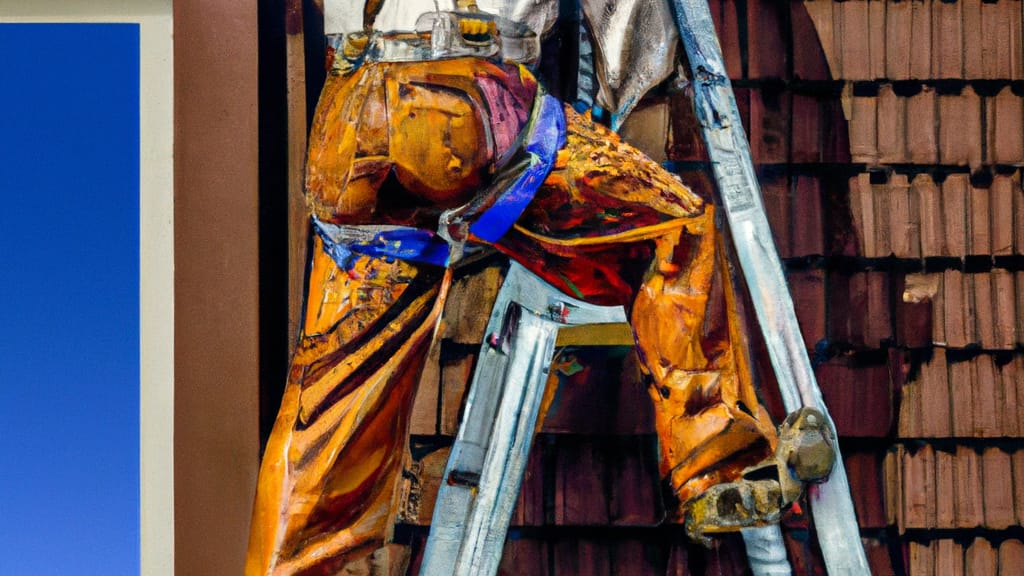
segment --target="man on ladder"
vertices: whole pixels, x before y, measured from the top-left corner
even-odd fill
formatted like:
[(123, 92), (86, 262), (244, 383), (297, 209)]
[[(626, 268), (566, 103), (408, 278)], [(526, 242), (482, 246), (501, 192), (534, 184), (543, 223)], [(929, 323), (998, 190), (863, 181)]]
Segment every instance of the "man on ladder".
[(695, 534), (770, 524), (796, 495), (788, 478), (813, 481), (828, 473), (828, 427), (823, 417), (795, 418), (792, 423), (818, 432), (819, 442), (806, 446), (818, 460), (778, 459), (776, 431), (756, 397), (720, 233), (715, 227), (714, 208), (610, 131), (545, 95), (525, 65), (538, 57), (538, 37), (523, 25), (469, 8), (454, 12), (426, 11), (408, 32), (376, 33), (373, 24), (383, 4), (374, 1), (363, 14), (364, 31), (347, 35), (339, 47), (314, 120), (306, 176), (307, 198), (316, 227), (303, 328), (279, 414), (261, 466), (246, 574), (331, 574), (385, 542), (392, 527), (409, 411), (424, 358), (443, 308), (452, 270), (470, 249), (497, 249), (561, 292), (593, 304), (626, 306), (654, 406), (663, 475), (676, 502), (673, 515)]

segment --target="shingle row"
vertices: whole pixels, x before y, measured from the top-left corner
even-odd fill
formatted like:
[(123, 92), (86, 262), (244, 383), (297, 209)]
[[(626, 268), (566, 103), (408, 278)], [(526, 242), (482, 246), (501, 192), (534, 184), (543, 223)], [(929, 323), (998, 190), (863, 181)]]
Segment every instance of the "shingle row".
[[(734, 93), (740, 118), (749, 140), (752, 160), (755, 165), (794, 163), (845, 162), (849, 160), (850, 147), (846, 136), (845, 121), (839, 94), (827, 93), (823, 94), (798, 92), (779, 84), (768, 84), (758, 87), (734, 87)], [(671, 128), (666, 150), (667, 159), (675, 161), (695, 161), (704, 162), (708, 160), (700, 129), (692, 109), (692, 96), (685, 90), (672, 95), (669, 100)], [(660, 118), (649, 115), (656, 128), (660, 130)]]
[(911, 178), (904, 174), (894, 174), (886, 180), (864, 172), (849, 180), (849, 202), (860, 255), (869, 258), (894, 256), (902, 258), (941, 257), (962, 257), (972, 255), (999, 256), (1024, 254), (1024, 193), (1021, 186), (1020, 171), (1009, 174), (996, 174), (989, 183), (973, 185), (969, 175), (962, 173), (949, 174), (939, 183), (929, 174), (921, 173)]
[(853, 161), (871, 164), (900, 164), (904, 163), (979, 167), (983, 164), (1024, 164), (1024, 99), (1008, 85), (992, 95), (980, 95), (970, 86), (966, 86), (958, 93), (940, 93), (932, 86), (921, 86), (915, 94), (897, 93), (892, 84), (883, 84), (878, 88), (877, 95), (848, 95), (848, 106), (850, 149)]
[(1024, 543), (1016, 539), (1008, 539), (1001, 542), (992, 542), (980, 537), (974, 539), (964, 546), (959, 540), (943, 539), (924, 542), (910, 542), (907, 555), (909, 576), (1010, 576), (1024, 573)]
[(955, 270), (907, 276), (900, 306), (913, 304), (930, 299), (931, 318), (929, 340), (936, 345), (953, 349), (976, 348), (987, 350), (1011, 350), (1024, 343), (1024, 273), (994, 268), (991, 272), (967, 273)]
[(1018, 0), (999, 0), (994, 2), (979, 0), (851, 0), (840, 2), (825, 0), (809, 0), (804, 3), (818, 31), (833, 77), (857, 80), (886, 79), (1024, 79), (1024, 48), (1022, 44), (1022, 2)]
[(689, 576), (693, 574), (738, 575), (746, 573), (746, 558), (742, 540), (736, 535), (716, 539), (711, 549), (689, 546), (680, 530), (650, 530), (641, 535), (627, 533), (621, 534), (584, 535), (557, 532), (542, 538), (513, 534), (506, 542), (498, 574), (505, 575), (545, 576), (550, 575), (629, 576)]
[(913, 451), (899, 445), (886, 454), (884, 465), (884, 478), (887, 519), (890, 525), (895, 525), (901, 534), (910, 529), (959, 529), (984, 528), (1002, 530), (1024, 522), (1024, 450), (1008, 452), (996, 447), (989, 447), (980, 451), (964, 446), (949, 450), (933, 448), (931, 444), (925, 444)]
[(967, 438), (1020, 438), (1024, 433), (1024, 357), (1018, 354), (1004, 357), (988, 354), (981, 354), (969, 359), (950, 361), (944, 348), (935, 348), (931, 359), (920, 366), (915, 376), (903, 385), (898, 428), (898, 436), (905, 438)]

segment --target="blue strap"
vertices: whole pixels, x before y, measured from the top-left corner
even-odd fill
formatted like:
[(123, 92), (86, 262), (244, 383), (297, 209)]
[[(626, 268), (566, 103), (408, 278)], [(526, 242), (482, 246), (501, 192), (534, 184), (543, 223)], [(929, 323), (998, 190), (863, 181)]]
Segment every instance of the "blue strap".
[(541, 107), (525, 149), (530, 156), (529, 165), (498, 199), (470, 225), (470, 232), (477, 237), (491, 243), (497, 242), (512, 226), (532, 200), (535, 194), (552, 169), (558, 150), (564, 146), (566, 128), (565, 119), (561, 103), (555, 98), (549, 95), (544, 95), (539, 103)]
[(330, 227), (314, 219), (315, 228), (323, 243), (323, 248), (342, 269), (349, 270), (355, 258), (362, 255), (389, 260), (397, 259), (414, 262), (445, 266), (449, 255), (449, 246), (444, 240), (431, 231), (408, 227), (398, 227), (374, 232), (370, 238), (345, 238), (331, 233)]

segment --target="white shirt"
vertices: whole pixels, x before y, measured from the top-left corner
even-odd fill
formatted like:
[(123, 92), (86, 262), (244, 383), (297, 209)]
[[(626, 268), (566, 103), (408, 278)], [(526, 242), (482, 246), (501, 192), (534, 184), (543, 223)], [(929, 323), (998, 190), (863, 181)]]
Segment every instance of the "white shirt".
[[(528, 25), (539, 36), (548, 31), (558, 16), (558, 0), (477, 0), (477, 5), (481, 11), (493, 14)], [(421, 14), (439, 9), (443, 11), (456, 9), (454, 0), (438, 0), (436, 8), (433, 0), (385, 0), (383, 5), (376, 19), (374, 28), (381, 31), (414, 31), (417, 19)], [(325, 0), (325, 34), (337, 34), (354, 32), (363, 30), (363, 12), (364, 0)]]
[[(661, 82), (675, 70), (678, 35), (667, 0), (580, 0), (582, 14), (592, 35), (594, 66), (598, 88), (597, 102), (614, 114), (613, 124), (618, 125), (649, 89)], [(477, 0), (478, 8), (482, 11), (525, 24), (541, 37), (548, 31), (558, 17), (558, 0)], [(374, 24), (374, 29), (380, 31), (414, 31), (418, 17), (426, 12), (457, 10), (453, 0), (413, 0), (385, 0)], [(325, 32), (330, 35), (362, 31), (365, 0), (325, 0)]]

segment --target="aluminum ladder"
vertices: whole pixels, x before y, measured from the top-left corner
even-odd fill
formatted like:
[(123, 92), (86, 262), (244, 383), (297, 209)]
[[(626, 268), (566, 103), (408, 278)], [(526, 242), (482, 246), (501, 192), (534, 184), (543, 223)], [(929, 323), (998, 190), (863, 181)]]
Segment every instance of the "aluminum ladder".
[[(460, 430), (446, 468), (421, 571), (428, 576), (492, 576), (496, 571), (526, 462), (558, 330), (565, 325), (625, 322), (623, 309), (596, 307), (567, 297), (514, 263), (491, 315)], [(767, 347), (786, 410), (791, 413), (807, 405), (819, 409), (835, 430), (807, 357), (778, 254), (773, 243), (751, 157), (706, 0), (670, 0), (688, 59), (695, 88), (695, 105), (738, 258)], [(809, 487), (809, 499), (828, 573), (836, 575), (869, 575), (842, 458), (836, 446), (836, 466), (826, 483)], [(777, 525), (743, 531), (752, 570), (758, 576), (790, 573)]]
[[(559, 331), (579, 326), (621, 328), (621, 344), (633, 343), (623, 308), (592, 305), (567, 296), (513, 261), (492, 310), (466, 402), (464, 415), (441, 482), (420, 574), (427, 576), (493, 576), (497, 571), (535, 430)], [(753, 572), (759, 576), (791, 574), (778, 526), (742, 530)]]

